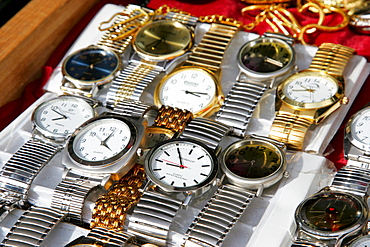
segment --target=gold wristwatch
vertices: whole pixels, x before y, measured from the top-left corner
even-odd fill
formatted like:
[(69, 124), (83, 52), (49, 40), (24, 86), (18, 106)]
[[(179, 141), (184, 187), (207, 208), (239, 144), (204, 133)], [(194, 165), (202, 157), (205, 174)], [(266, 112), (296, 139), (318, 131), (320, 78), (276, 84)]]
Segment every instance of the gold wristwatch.
[(314, 57), (308, 69), (299, 72), (289, 77), (278, 85), (277, 92), (276, 108), (277, 110), (276, 115), (270, 130), (269, 137), (278, 141), (285, 143), (289, 149), (298, 150), (302, 150), (305, 136), (307, 131), (312, 124), (317, 125), (337, 109), (343, 104), (347, 104), (348, 99), (345, 95), (345, 81), (343, 76), (343, 72), (348, 62), (355, 50), (349, 47), (337, 44), (329, 43), (323, 43), (319, 48)]
[(175, 69), (161, 80), (155, 89), (154, 94), (154, 102), (156, 106), (167, 105), (191, 111), (195, 117), (206, 117), (210, 116), (219, 109), (223, 102), (224, 98), (221, 88), (220, 80), (221, 78), (221, 71), (220, 66), (225, 52), (230, 42), (238, 30), (238, 25), (231, 23), (215, 23), (211, 24), (210, 28), (203, 37), (198, 46), (195, 47), (187, 60), (180, 66)]

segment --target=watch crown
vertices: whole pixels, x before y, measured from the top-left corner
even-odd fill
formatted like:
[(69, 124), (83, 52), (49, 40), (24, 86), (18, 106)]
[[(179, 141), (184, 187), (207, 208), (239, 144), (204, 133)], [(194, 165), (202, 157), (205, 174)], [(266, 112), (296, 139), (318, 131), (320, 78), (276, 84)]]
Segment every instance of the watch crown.
[(344, 96), (342, 99), (342, 102), (341, 103), (345, 105), (347, 105), (349, 102), (349, 98)]

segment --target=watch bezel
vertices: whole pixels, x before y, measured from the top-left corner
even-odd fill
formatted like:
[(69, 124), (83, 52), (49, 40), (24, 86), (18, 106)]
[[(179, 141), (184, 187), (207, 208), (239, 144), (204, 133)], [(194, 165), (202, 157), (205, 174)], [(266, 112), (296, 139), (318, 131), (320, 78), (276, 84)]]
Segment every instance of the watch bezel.
[[(132, 45), (135, 51), (142, 57), (150, 61), (161, 61), (178, 57), (186, 53), (193, 45), (194, 36), (194, 32), (187, 26), (179, 22), (170, 20), (156, 20), (151, 22), (140, 28), (140, 30), (133, 35)], [(188, 40), (186, 41), (186, 45), (184, 44), (181, 48), (174, 52), (163, 54), (159, 54), (151, 53), (139, 47), (137, 44), (140, 34), (149, 28), (150, 28), (154, 25), (160, 25), (164, 23), (169, 23), (177, 28), (181, 27), (182, 30), (186, 30), (188, 32), (189, 36)]]
[[(34, 130), (38, 131), (40, 133), (45, 137), (54, 140), (63, 140), (69, 136), (73, 134), (74, 130), (70, 133), (66, 134), (67, 133), (59, 133), (51, 132), (47, 130), (40, 125), (38, 120), (36, 117), (37, 114), (41, 109), (42, 108), (47, 105), (53, 104), (53, 102), (64, 100), (64, 99), (73, 100), (77, 101), (79, 104), (83, 104), (88, 108), (92, 111), (91, 112), (92, 117), (96, 117), (96, 112), (93, 106), (92, 106), (87, 102), (81, 98), (74, 96), (67, 95), (63, 95), (58, 97), (47, 100), (38, 105), (33, 112), (31, 116), (31, 121), (34, 127)], [(76, 126), (77, 129), (80, 126)]]
[[(284, 148), (275, 144), (272, 140), (271, 142), (265, 139), (261, 139), (257, 138), (248, 137), (232, 143), (228, 147), (227, 146), (219, 157), (220, 166), (225, 175), (231, 183), (247, 189), (256, 190), (263, 186), (263, 188), (267, 188), (275, 184), (281, 180), (284, 175), (287, 166), (285, 150)], [(242, 146), (248, 145), (249, 144), (255, 144), (266, 145), (272, 147), (277, 150), (280, 156), (280, 161), (279, 168), (274, 172), (267, 176), (258, 178), (248, 178), (242, 177), (232, 172), (227, 166), (225, 160), (229, 153), (234, 150)]]
[(355, 247), (359, 244), (363, 244), (365, 242), (362, 242), (364, 238), (366, 242), (370, 243), (370, 235), (364, 235), (362, 236), (361, 236), (357, 238), (350, 242), (349, 246), (347, 247)]
[[(299, 226), (299, 230), (304, 232), (304, 233), (317, 238), (322, 239), (328, 239), (339, 238), (339, 236), (342, 240), (344, 235), (351, 235), (356, 234), (361, 232), (367, 224), (368, 212), (368, 208), (364, 201), (358, 197), (349, 193), (330, 190), (328, 187), (312, 195), (301, 202), (296, 209), (295, 214), (295, 221)], [(306, 203), (311, 200), (317, 200), (321, 198), (324, 198), (328, 196), (328, 194), (341, 195), (351, 199), (361, 206), (362, 213), (360, 218), (353, 225), (341, 230), (337, 231), (326, 231), (314, 229), (310, 227), (304, 223), (304, 218), (302, 214), (303, 209)]]
[[(148, 179), (161, 188), (165, 191), (172, 192), (191, 192), (199, 190), (211, 184), (216, 179), (218, 172), (218, 168), (219, 166), (217, 158), (213, 150), (203, 143), (199, 141), (189, 138), (175, 138), (168, 140), (164, 141), (154, 146), (148, 153), (145, 158), (144, 166), (146, 174)], [(150, 161), (151, 161), (151, 158), (155, 152), (163, 146), (175, 142), (186, 142), (194, 144), (199, 146), (203, 148), (207, 152), (208, 152), (212, 160), (213, 164), (213, 168), (211, 172), (208, 177), (196, 186), (180, 187), (172, 186), (164, 183), (160, 180), (152, 173)]]
[[(271, 79), (285, 75), (292, 71), (294, 68), (296, 57), (296, 53), (292, 45), (284, 40), (274, 37), (270, 37), (262, 36), (258, 38), (250, 41), (249, 41), (242, 46), (239, 51), (237, 57), (238, 65), (240, 69), (246, 76), (254, 79), (261, 80)], [(284, 67), (273, 72), (268, 72), (264, 73), (255, 71), (246, 67), (242, 61), (242, 54), (244, 54), (245, 48), (252, 47), (259, 43), (265, 43), (263, 42), (278, 43), (282, 44), (287, 47), (290, 52), (291, 56), (290, 60)]]
[[(82, 125), (74, 132), (70, 138), (66, 147), (65, 158), (63, 162), (67, 167), (81, 170), (82, 169), (89, 172), (94, 173), (121, 173), (125, 170), (129, 171), (129, 167), (133, 165), (138, 157), (136, 150), (142, 145), (142, 138), (145, 133), (144, 125), (136, 124), (131, 119), (115, 114), (103, 114), (105, 115), (100, 115), (87, 121)], [(74, 145), (74, 140), (78, 137), (79, 133), (91, 124), (97, 121), (106, 121), (106, 119), (113, 119), (124, 122), (129, 128), (131, 132), (130, 140), (125, 148), (116, 155), (107, 159), (99, 161), (90, 161), (84, 160), (74, 153), (73, 147)]]
[[(75, 87), (82, 89), (86, 89), (90, 88), (94, 85), (100, 86), (105, 84), (111, 81), (116, 75), (121, 68), (122, 66), (122, 62), (120, 56), (114, 51), (113, 50), (103, 46), (95, 45), (91, 45), (84, 48), (75, 51), (69, 55), (63, 60), (62, 69), (62, 73), (65, 78), (69, 81), (73, 83)], [(117, 64), (115, 68), (111, 71), (111, 73), (104, 77), (100, 79), (96, 80), (83, 80), (75, 78), (73, 75), (69, 74), (67, 68), (66, 68), (68, 61), (70, 61), (73, 57), (82, 52), (86, 51), (90, 51), (91, 50), (101, 50), (110, 54), (117, 60)]]
[(164, 76), (155, 88), (153, 97), (154, 103), (157, 107), (161, 107), (163, 105), (168, 105), (162, 103), (160, 99), (160, 94), (164, 85), (165, 85), (169, 78), (176, 74), (183, 73), (183, 71), (194, 70), (199, 71), (202, 73), (208, 74), (212, 79), (215, 86), (215, 92), (212, 98), (209, 103), (197, 112), (192, 112), (194, 117), (209, 117), (219, 109), (222, 105), (224, 101), (224, 96), (218, 79), (214, 73), (204, 68), (197, 67), (193, 66), (184, 66), (179, 68)]
[(347, 138), (350, 143), (361, 150), (362, 150), (365, 152), (370, 152), (370, 145), (367, 145), (360, 141), (355, 137), (357, 135), (356, 134), (352, 129), (352, 124), (362, 115), (366, 112), (369, 112), (368, 116), (369, 115), (370, 117), (370, 107), (365, 107), (354, 114), (350, 117), (345, 127), (345, 138)]
[[(344, 96), (344, 83), (339, 79), (321, 71), (305, 70), (297, 73), (290, 76), (280, 83), (277, 88), (277, 96), (280, 100), (294, 109), (301, 110), (308, 110), (324, 108), (328, 107), (341, 100)], [(320, 102), (308, 103), (300, 102), (293, 100), (286, 96), (284, 92), (285, 88), (289, 83), (298, 78), (303, 77), (310, 77), (308, 76), (318, 77), (322, 77), (335, 83), (338, 87), (337, 92), (331, 97), (325, 100)]]

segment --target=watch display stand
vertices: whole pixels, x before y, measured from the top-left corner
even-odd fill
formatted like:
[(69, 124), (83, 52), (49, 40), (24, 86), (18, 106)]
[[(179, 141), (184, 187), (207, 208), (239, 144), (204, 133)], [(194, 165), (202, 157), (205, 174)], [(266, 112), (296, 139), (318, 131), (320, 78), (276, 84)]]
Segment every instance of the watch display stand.
[[(287, 157), (288, 162), (287, 169), (289, 176), (273, 186), (265, 190), (262, 196), (254, 199), (224, 242), (224, 246), (271, 246), (290, 246), (295, 229), (294, 218), (294, 211), (298, 204), (309, 195), (329, 184), (333, 174), (332, 164), (321, 155), (340, 125), (348, 110), (369, 73), (369, 68), (364, 57), (355, 55), (349, 62), (344, 74), (347, 80), (346, 87), (346, 95), (350, 100), (348, 105), (343, 106), (312, 131), (310, 130), (305, 141), (304, 152), (288, 152)], [(56, 97), (62, 80), (61, 68), (59, 65), (54, 71), (45, 88), (48, 92), (32, 105), (0, 133), (0, 168), (14, 154), (21, 145), (31, 137), (31, 115), (36, 106), (46, 100)], [(32, 184), (29, 196), (29, 201), (36, 206), (50, 206), (51, 192), (61, 180), (64, 167), (61, 162), (62, 153), (58, 153), (41, 171)], [(236, 56), (240, 48), (245, 42), (258, 37), (255, 33), (239, 32), (232, 41), (225, 55), (222, 66), (222, 85), (225, 96), (235, 81), (238, 71)], [(268, 136), (268, 132), (274, 116), (274, 104), (275, 100), (274, 89), (270, 89), (261, 100), (255, 111), (247, 130), (249, 134)], [(122, 6), (108, 4), (103, 7), (84, 30), (65, 56), (76, 50), (97, 42), (101, 34), (97, 28), (100, 23), (107, 20), (115, 13), (121, 10)], [(187, 227), (211, 195), (215, 188), (193, 202), (186, 210), (181, 210), (175, 219), (170, 232), (170, 246), (178, 246), (184, 236)], [(63, 222), (56, 226), (44, 242), (44, 246), (63, 246), (78, 237), (87, 234), (89, 230)], [(312, 46), (294, 45), (297, 52), (297, 64), (300, 70), (307, 68), (317, 48)], [(23, 211), (16, 208), (0, 224), (0, 240), (4, 237)], [(94, 194), (92, 194), (85, 205), (83, 218), (88, 222), (94, 205)], [(143, 101), (151, 102), (156, 80), (146, 88), (142, 97)], [(207, 31), (209, 24), (198, 24), (196, 36), (200, 39), (201, 34)], [(105, 91), (100, 91), (97, 98), (103, 102), (105, 98)], [(235, 139), (231, 137), (224, 140), (225, 147)]]

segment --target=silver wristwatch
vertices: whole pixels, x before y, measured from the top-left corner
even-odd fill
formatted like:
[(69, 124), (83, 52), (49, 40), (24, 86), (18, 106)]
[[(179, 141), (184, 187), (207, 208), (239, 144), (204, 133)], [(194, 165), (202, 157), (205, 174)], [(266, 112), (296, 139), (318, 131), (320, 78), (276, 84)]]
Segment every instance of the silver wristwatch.
[(143, 26), (139, 30), (134, 36), (132, 44), (134, 50), (128, 64), (113, 81), (106, 96), (106, 107), (113, 108), (120, 100), (125, 99), (140, 100), (140, 97), (147, 86), (162, 72), (167, 70), (174, 60), (188, 52), (193, 45), (194, 32), (194, 28), (199, 18), (187, 14), (171, 12), (161, 15), (155, 15), (152, 21)]
[(357, 166), (365, 168), (369, 168), (370, 162), (370, 142), (368, 134), (367, 134), (370, 127), (370, 106), (367, 105), (350, 117), (347, 123), (345, 128), (344, 149), (344, 155), (348, 162), (347, 164), (350, 165)]
[[(51, 200), (51, 207), (42, 209), (44, 214), (34, 214), (34, 220), (42, 220), (45, 215), (53, 215), (57, 212), (59, 216), (53, 216), (56, 222), (63, 220), (71, 222), (77, 225), (84, 226), (83, 210), (85, 201), (90, 192), (94, 189), (108, 187), (126, 173), (135, 163), (137, 159), (137, 151), (142, 144), (142, 139), (144, 135), (145, 115), (150, 115), (151, 110), (156, 110), (156, 107), (142, 102), (124, 100), (118, 104), (112, 113), (104, 113), (87, 121), (78, 128), (76, 130), (69, 139), (63, 158), (63, 163), (65, 170), (62, 180), (57, 186), (54, 191)], [(19, 225), (28, 217), (22, 217), (29, 212), (25, 212), (6, 237), (5, 242), (9, 239), (18, 238), (17, 232), (21, 231), (23, 235), (32, 239), (36, 236), (38, 240), (38, 245), (35, 245), (30, 241), (31, 246), (39, 246), (47, 235), (50, 230), (45, 232), (43, 228), (40, 232), (37, 224), (30, 224), (19, 229)], [(37, 206), (33, 210), (39, 210)]]
[(263, 96), (266, 90), (275, 87), (279, 81), (291, 74), (295, 68), (295, 51), (293, 47), (293, 38), (282, 34), (270, 33), (265, 33), (260, 37), (250, 41), (243, 45), (238, 54), (238, 64), (240, 71), (233, 86), (226, 97), (224, 102), (217, 114), (216, 120), (234, 127), (233, 134), (242, 137), (246, 135), (246, 130), (253, 113), (258, 103)]
[(53, 157), (58, 152), (64, 147), (66, 141), (80, 124), (96, 115), (95, 109), (100, 103), (92, 99), (73, 96), (62, 96), (45, 101), (34, 110), (32, 117), (33, 127), (32, 134), (32, 138), (20, 147), (1, 169), (0, 174), (0, 210), (1, 208), (0, 222), (13, 207), (24, 208), (27, 203), (28, 192), (33, 181), (40, 171)]
[(187, 126), (179, 138), (170, 139), (159, 144), (152, 148), (145, 158), (145, 169), (148, 179), (152, 182), (147, 188), (152, 188), (154, 183), (154, 189), (148, 189), (143, 194), (129, 219), (128, 232), (136, 235), (139, 240), (145, 243), (153, 243), (160, 246), (166, 246), (168, 235), (172, 221), (180, 208), (188, 205), (193, 197), (204, 193), (209, 190), (216, 181), (218, 166), (216, 155), (219, 151), (220, 147), (218, 145), (223, 137), (230, 132), (230, 127), (218, 122), (209, 119), (201, 118), (194, 118)]
[(368, 218), (368, 210), (367, 202), (370, 179), (370, 170), (354, 166), (345, 166), (339, 170), (335, 176), (331, 185), (312, 195), (299, 204), (295, 213), (295, 219), (297, 226), (294, 242), (292, 246), (342, 246), (348, 243), (349, 240), (363, 233), (367, 230)]
[(103, 86), (112, 81), (117, 74), (123, 67), (122, 61), (124, 53), (132, 40), (133, 34), (136, 30), (150, 19), (149, 14), (146, 9), (136, 5), (128, 5), (119, 13), (112, 16), (113, 24), (109, 27), (100, 30), (106, 30), (97, 43), (76, 51), (71, 54), (64, 59), (62, 67), (63, 79), (60, 89), (67, 94), (80, 95), (88, 97), (95, 97), (98, 92)]

